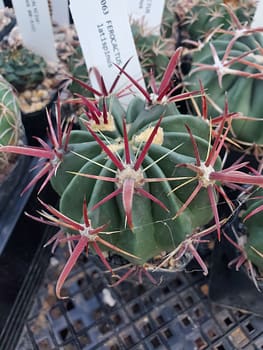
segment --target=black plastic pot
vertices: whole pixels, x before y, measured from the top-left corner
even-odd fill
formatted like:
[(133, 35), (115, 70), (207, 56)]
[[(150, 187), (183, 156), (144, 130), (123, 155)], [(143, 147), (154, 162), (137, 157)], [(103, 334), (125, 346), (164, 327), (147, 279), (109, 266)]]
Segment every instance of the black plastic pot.
[[(43, 180), (40, 181), (21, 196), (21, 193), (26, 186), (34, 177), (39, 169), (34, 169), (39, 160), (28, 156), (19, 156), (19, 165), (14, 170), (12, 174), (2, 186), (3, 194), (0, 198), (3, 204), (0, 214), (0, 327), (0, 350), (13, 349), (30, 307), (33, 296), (37, 289), (42, 278), (49, 260), (50, 254), (50, 248), (43, 248), (44, 244), (52, 234), (58, 230), (54, 228), (49, 228), (45, 225), (33, 220), (23, 213), (27, 212), (33, 215), (37, 215), (36, 211), (42, 209), (37, 197), (40, 197), (43, 201), (55, 206), (58, 199), (57, 195), (49, 185), (39, 194), (38, 192)], [(22, 115), (22, 120), (25, 130), (28, 145), (36, 145), (36, 141), (33, 136), (41, 137), (43, 140), (47, 140), (46, 134), (47, 128), (46, 108), (34, 114), (26, 115)], [(58, 89), (49, 105), (52, 120), (54, 118), (53, 107), (58, 95), (59, 91)]]
[[(22, 120), (25, 130), (28, 141), (30, 145), (39, 145), (37, 141), (33, 138), (35, 137), (46, 138), (47, 134), (48, 123), (47, 118), (47, 110), (51, 114), (51, 118), (54, 122), (55, 112), (55, 104), (57, 100), (59, 95), (67, 82), (67, 80), (64, 80), (59, 83), (56, 90), (51, 97), (49, 103), (44, 107), (40, 110), (30, 113), (26, 113), (22, 111)], [(62, 106), (62, 115), (64, 115)]]
[[(27, 157), (26, 162), (27, 165), (24, 173), (20, 180), (19, 184), (13, 192), (0, 216), (0, 238), (1, 242), (0, 265), (0, 350), (13, 349), (13, 348), (30, 306), (30, 301), (36, 290), (42, 277), (48, 262), (50, 252), (48, 248), (44, 249), (43, 246), (52, 232), (43, 225), (31, 219), (24, 215), (25, 211), (36, 215), (36, 210), (41, 208), (37, 196), (40, 183), (20, 197), (20, 193), (36, 173), (29, 170), (36, 165), (36, 160)], [(55, 205), (57, 201), (57, 197), (51, 187), (47, 186), (41, 193), (40, 197), (49, 203)]]
[[(227, 265), (236, 258), (239, 254), (234, 246), (222, 235), (221, 242), (216, 241), (211, 260), (210, 285), (209, 291), (211, 300), (216, 303), (225, 307), (236, 308), (244, 310), (263, 317), (263, 288), (261, 293), (258, 291), (254, 283), (248, 275), (245, 268), (241, 268), (237, 271), (234, 265), (231, 268)], [(235, 241), (233, 230), (234, 226), (236, 233), (240, 231), (238, 215), (242, 207), (241, 203), (234, 213), (231, 212), (227, 204), (225, 203), (220, 208), (223, 214), (223, 217), (232, 217), (223, 228), (226, 234)], [(238, 151), (232, 150), (224, 167), (226, 167), (238, 161), (243, 154)], [(242, 160), (243, 162), (248, 161), (256, 170), (258, 166), (256, 158), (251, 154), (247, 154)], [(240, 192), (226, 189), (227, 194), (232, 201), (235, 203), (240, 199), (237, 198)]]
[(6, 36), (7, 36), (16, 24), (16, 19), (14, 18), (12, 19), (11, 19), (10, 23), (3, 28), (4, 29), (0, 31), (0, 41)]
[(17, 220), (20, 215), (23, 208), (28, 199), (30, 192), (21, 197), (21, 193), (23, 189), (26, 185), (26, 181), (28, 178), (27, 173), (30, 169), (33, 160), (29, 157), (22, 156), (18, 156), (15, 162), (11, 171), (3, 180), (0, 185), (0, 250), (0, 255), (3, 250), (8, 239)]
[(29, 142), (31, 145), (35, 145), (37, 141), (33, 138), (36, 137), (45, 138), (48, 125), (46, 114), (47, 110), (45, 109), (49, 109), (53, 106), (52, 105), (54, 101), (55, 103), (56, 97), (54, 97), (47, 107), (35, 112), (30, 113), (26, 113), (22, 112), (22, 121), (26, 132), (27, 140), (28, 138)]
[[(252, 280), (248, 275), (245, 268), (240, 268), (237, 272), (234, 265), (231, 269), (228, 265), (232, 260), (236, 258), (238, 253), (233, 246), (227, 239), (223, 237), (221, 242), (216, 244), (213, 253), (210, 284), (210, 297), (212, 301), (223, 306), (245, 310), (249, 312), (263, 317), (263, 291), (258, 291)], [(230, 227), (226, 227), (227, 234), (233, 239)]]

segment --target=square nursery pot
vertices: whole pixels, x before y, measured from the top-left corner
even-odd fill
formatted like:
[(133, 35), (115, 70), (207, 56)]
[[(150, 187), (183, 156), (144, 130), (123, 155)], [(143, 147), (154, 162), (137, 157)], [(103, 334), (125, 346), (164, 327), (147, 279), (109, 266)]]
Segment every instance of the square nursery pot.
[(66, 82), (64, 79), (57, 87), (56, 91), (52, 95), (48, 104), (40, 110), (32, 112), (28, 112), (28, 113), (21, 111), (22, 116), (22, 120), (24, 127), (26, 135), (28, 141), (31, 145), (38, 146), (39, 144), (35, 139), (35, 137), (45, 138), (47, 134), (48, 123), (47, 116), (47, 111), (49, 112), (53, 121), (55, 120), (55, 109), (56, 103), (58, 99), (59, 94), (62, 92)]
[[(51, 232), (45, 226), (30, 219), (24, 213), (25, 211), (34, 214), (40, 206), (37, 198), (37, 194), (40, 184), (28, 191), (23, 196), (19, 195), (34, 175), (34, 171), (29, 172), (31, 168), (36, 165), (36, 160), (29, 157), (25, 158), (21, 157), (20, 174), (17, 170), (14, 176), (19, 176), (19, 180), (16, 186), (12, 186), (12, 182), (1, 187), (0, 192), (5, 191), (4, 196), (6, 197), (5, 204), (0, 213), (0, 319), (0, 349), (13, 349), (18, 336), (24, 321), (32, 298), (48, 262), (49, 254), (49, 249), (44, 249), (43, 246)], [(52, 189), (48, 186), (39, 196), (55, 206), (57, 200), (56, 196)]]
[[(212, 266), (211, 268), (210, 291), (210, 297), (212, 301), (223, 306), (228, 307), (241, 309), (259, 316), (263, 317), (263, 283), (259, 283), (260, 290), (257, 289), (254, 283), (247, 273), (245, 268), (241, 267), (237, 272), (234, 266), (228, 268), (228, 264), (237, 257), (237, 250), (230, 244), (228, 240), (223, 238), (221, 242), (215, 244), (215, 248), (213, 252)], [(229, 223), (225, 229), (228, 236), (232, 237), (231, 223)], [(263, 318), (262, 319), (262, 329), (263, 327)]]

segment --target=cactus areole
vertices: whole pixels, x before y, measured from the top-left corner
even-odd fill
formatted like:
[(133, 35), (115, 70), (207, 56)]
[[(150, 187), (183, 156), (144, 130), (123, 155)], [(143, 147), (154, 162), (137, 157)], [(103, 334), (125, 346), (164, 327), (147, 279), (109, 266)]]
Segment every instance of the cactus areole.
[[(201, 157), (205, 159), (209, 145), (209, 125), (200, 118), (180, 114), (173, 104), (147, 107), (142, 99), (134, 97), (125, 110), (116, 97), (107, 97), (101, 105), (108, 110), (104, 119), (88, 121), (83, 118), (83, 129), (71, 131), (69, 141), (69, 150), (52, 180), (52, 185), (61, 197), (60, 202), (60, 212), (78, 222), (82, 220), (82, 208), (84, 197), (87, 202), (92, 225), (96, 227), (107, 224), (107, 233), (103, 238), (119, 248), (138, 258), (124, 256), (136, 264), (142, 264), (163, 251), (171, 251), (180, 245), (193, 231), (209, 222), (212, 217), (208, 196), (202, 190), (191, 204), (176, 218), (176, 213), (194, 189), (194, 182), (178, 187), (194, 175), (191, 170), (176, 166), (183, 163), (195, 162), (193, 147), (186, 126), (190, 128), (198, 146)], [(177, 186), (178, 190), (172, 191)]]

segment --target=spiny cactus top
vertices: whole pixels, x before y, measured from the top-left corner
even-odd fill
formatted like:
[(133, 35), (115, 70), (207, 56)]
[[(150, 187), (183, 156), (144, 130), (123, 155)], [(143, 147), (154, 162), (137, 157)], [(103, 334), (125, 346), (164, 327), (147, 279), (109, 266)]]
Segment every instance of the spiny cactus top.
[(91, 221), (97, 226), (108, 222), (108, 230), (116, 233), (105, 237), (113, 244), (138, 257), (138, 263), (143, 263), (164, 250), (170, 250), (176, 248), (195, 228), (205, 225), (212, 218), (207, 195), (202, 191), (181, 216), (175, 218), (177, 212), (194, 188), (194, 184), (189, 184), (173, 193), (173, 189), (184, 182), (177, 177), (191, 177), (191, 171), (176, 166), (182, 163), (194, 162), (194, 155), (192, 145), (185, 124), (191, 129), (200, 149), (202, 160), (206, 156), (209, 145), (209, 126), (199, 118), (179, 114), (176, 109), (172, 109), (167, 106), (153, 106), (147, 109), (144, 101), (138, 98), (133, 98), (126, 111), (114, 97), (109, 97), (106, 101), (107, 113), (104, 120), (85, 122), (87, 130), (72, 131), (69, 141), (70, 152), (65, 157), (63, 161), (51, 183), (61, 196), (60, 209), (62, 213), (78, 221), (82, 219), (82, 207), (84, 195), (89, 205)]

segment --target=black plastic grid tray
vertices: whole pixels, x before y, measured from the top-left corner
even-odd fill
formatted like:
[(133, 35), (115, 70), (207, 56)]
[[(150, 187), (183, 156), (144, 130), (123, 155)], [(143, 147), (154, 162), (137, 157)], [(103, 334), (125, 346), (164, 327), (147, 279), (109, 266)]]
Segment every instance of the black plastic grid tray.
[[(95, 260), (81, 261), (71, 274), (62, 292), (71, 297), (66, 300), (57, 300), (54, 293), (55, 283), (67, 255), (67, 248), (59, 248), (51, 261), (44, 280), (39, 290), (17, 346), (15, 350), (49, 350), (58, 349), (73, 350), (77, 349), (94, 350), (121, 350), (125, 349), (142, 350), (161, 350), (165, 349), (176, 350), (210, 349), (217, 350), (243, 349), (247, 350), (258, 349), (263, 349), (263, 318), (236, 309), (224, 308), (210, 302), (208, 296), (208, 280), (198, 271), (190, 272), (194, 267), (188, 266), (189, 272), (181, 272), (171, 274), (157, 287), (144, 280), (144, 285), (139, 285), (135, 280), (130, 282), (126, 281), (118, 286), (113, 288), (109, 287), (108, 277), (100, 268)], [(103, 296), (110, 293), (110, 299)]]

